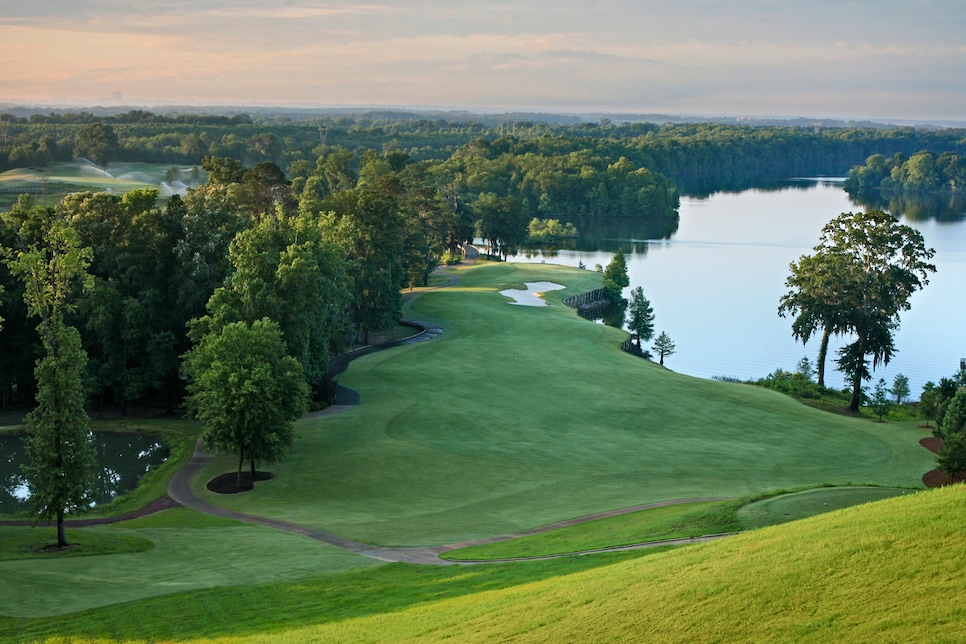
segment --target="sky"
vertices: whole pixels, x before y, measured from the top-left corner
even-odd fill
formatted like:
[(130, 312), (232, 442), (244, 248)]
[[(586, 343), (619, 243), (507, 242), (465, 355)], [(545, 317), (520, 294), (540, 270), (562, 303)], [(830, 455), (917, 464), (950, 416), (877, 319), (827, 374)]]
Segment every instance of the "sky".
[(381, 2), (230, 0), (0, 0), (0, 104), (149, 105), (169, 104), (434, 107), (497, 110), (916, 120), (966, 120), (966, 3), (961, 0), (801, 0), (527, 0), (462, 3), (455, 0), (389, 0)]

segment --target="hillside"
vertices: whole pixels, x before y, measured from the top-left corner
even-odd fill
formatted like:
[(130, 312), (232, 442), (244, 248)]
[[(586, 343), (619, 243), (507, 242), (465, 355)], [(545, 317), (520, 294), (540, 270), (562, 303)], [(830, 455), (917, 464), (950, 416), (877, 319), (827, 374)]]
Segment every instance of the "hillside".
[(523, 641), (786, 641), (809, 642), (956, 641), (966, 629), (966, 614), (961, 601), (965, 562), (961, 546), (962, 525), (966, 519), (966, 490), (959, 486), (856, 507), (787, 525), (745, 534), (725, 541), (673, 551), (552, 579), (425, 604), (398, 612), (254, 638), (245, 641), (289, 640), (352, 641), (399, 641), (451, 639), (462, 642), (512, 639)]

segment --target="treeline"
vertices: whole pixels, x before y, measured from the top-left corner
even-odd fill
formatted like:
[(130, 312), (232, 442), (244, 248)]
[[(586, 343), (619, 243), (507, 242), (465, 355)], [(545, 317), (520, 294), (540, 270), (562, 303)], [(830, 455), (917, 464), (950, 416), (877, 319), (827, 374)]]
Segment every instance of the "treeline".
[(22, 166), (43, 167), (52, 161), (67, 161), (77, 155), (77, 138), (84, 129), (98, 124), (112, 128), (118, 138), (117, 151), (111, 160), (196, 165), (206, 156), (231, 157), (249, 166), (266, 160), (287, 170), (297, 161), (313, 162), (328, 147), (345, 147), (360, 157), (363, 150), (406, 153), (410, 159), (445, 161), (473, 140), (487, 141), (498, 152), (551, 158), (583, 153), (615, 163), (623, 157), (634, 166), (667, 176), (684, 193), (700, 193), (723, 189), (738, 189), (791, 176), (842, 175), (874, 154), (911, 156), (923, 150), (939, 155), (946, 151), (966, 157), (966, 133), (960, 129), (930, 130), (910, 128), (753, 126), (711, 123), (682, 124), (626, 123), (560, 123), (521, 121), (491, 125), (469, 120), (406, 118), (399, 115), (374, 113), (354, 116), (328, 116), (307, 121), (198, 114), (163, 116), (141, 110), (110, 116), (97, 116), (87, 113), (21, 117), (0, 113), (0, 171)]
[(922, 150), (909, 157), (897, 152), (891, 158), (879, 153), (868, 157), (864, 165), (855, 166), (849, 172), (845, 187), (851, 192), (869, 188), (876, 188), (914, 192), (942, 191), (947, 192), (963, 192), (966, 188), (966, 157), (951, 151), (945, 151), (938, 155), (928, 150)]
[[(357, 174), (339, 163), (347, 156), (332, 152), (291, 182), (277, 166), (266, 162), (247, 168), (235, 159), (206, 158), (207, 183), (161, 205), (154, 189), (137, 190), (123, 196), (109, 193), (81, 193), (68, 196), (54, 207), (40, 207), (25, 194), (11, 211), (0, 216), (0, 257), (7, 261), (25, 252), (49, 253), (48, 234), (66, 224), (91, 256), (89, 289), (73, 294), (66, 322), (79, 330), (88, 361), (84, 382), (96, 410), (109, 406), (122, 410), (133, 401), (179, 406), (184, 394), (179, 358), (200, 338), (231, 323), (269, 318), (280, 327), (288, 353), (299, 361), (318, 402), (324, 403), (332, 387), (325, 377), (330, 356), (357, 342), (366, 343), (370, 332), (392, 328), (401, 318), (401, 291), (410, 284), (422, 284), (446, 253), (458, 253), (457, 242), (472, 236), (472, 221), (467, 226), (468, 207), (462, 220), (443, 193), (434, 187), (423, 165), (371, 154)], [(35, 391), (34, 366), (42, 350), (33, 319), (29, 321), (23, 300), (24, 284), (0, 260), (0, 389), (4, 406), (31, 405)]]

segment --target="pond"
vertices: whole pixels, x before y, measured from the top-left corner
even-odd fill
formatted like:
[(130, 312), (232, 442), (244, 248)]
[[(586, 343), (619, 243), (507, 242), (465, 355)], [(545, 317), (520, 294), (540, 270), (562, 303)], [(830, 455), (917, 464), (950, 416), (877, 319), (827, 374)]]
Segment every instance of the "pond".
[[(586, 267), (605, 266), (619, 247), (626, 255), (631, 287), (641, 286), (656, 312), (655, 335), (665, 330), (676, 344), (676, 353), (665, 360), (669, 369), (704, 378), (733, 377), (741, 380), (762, 378), (779, 367), (791, 371), (804, 355), (814, 362), (818, 351), (818, 338), (804, 346), (791, 338), (791, 320), (777, 316), (778, 301), (784, 293), (789, 264), (813, 250), (823, 225), (840, 213), (877, 207), (899, 215), (902, 222), (918, 229), (936, 253), (933, 262), (938, 269), (924, 289), (911, 297), (911, 310), (903, 312), (895, 343), (899, 351), (887, 367), (876, 369), (872, 383), (883, 377), (890, 383), (897, 372), (908, 376), (914, 400), (926, 382), (955, 374), (966, 351), (966, 210), (961, 199), (942, 199), (926, 204), (910, 199), (882, 199), (874, 204), (849, 198), (839, 179), (816, 178), (787, 181), (781, 185), (732, 193), (720, 192), (704, 197), (682, 196), (679, 222), (634, 222), (624, 220), (609, 229), (599, 221), (587, 226), (588, 236), (579, 219), (558, 218), (575, 223), (583, 236), (569, 249), (532, 251), (511, 257), (509, 261), (544, 262)], [(834, 369), (835, 350), (844, 343), (840, 340), (830, 347), (827, 376), (829, 386), (845, 386), (840, 373)]]
[[(115, 497), (133, 490), (142, 476), (151, 469), (164, 462), (170, 454), (169, 448), (155, 438), (147, 435), (122, 432), (94, 432), (94, 441), (98, 456), (98, 467), (95, 500), (95, 505), (108, 503)], [(0, 514), (10, 514), (30, 509), (27, 500), (29, 491), (19, 466), (26, 461), (22, 438), (17, 434), (0, 434)]]

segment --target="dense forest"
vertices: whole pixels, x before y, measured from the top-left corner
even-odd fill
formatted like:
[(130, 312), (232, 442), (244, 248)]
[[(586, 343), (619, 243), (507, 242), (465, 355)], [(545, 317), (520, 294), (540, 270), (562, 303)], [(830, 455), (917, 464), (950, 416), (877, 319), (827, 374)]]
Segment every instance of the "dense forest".
[(376, 112), (296, 121), (284, 118), (192, 114), (164, 116), (138, 110), (109, 116), (80, 113), (23, 116), (0, 114), (0, 171), (18, 167), (44, 167), (47, 163), (90, 155), (89, 135), (93, 128), (109, 128), (117, 140), (112, 154), (101, 159), (199, 166), (204, 157), (231, 157), (248, 166), (265, 161), (276, 164), (291, 175), (293, 162), (312, 163), (330, 147), (350, 149), (358, 161), (365, 149), (381, 153), (402, 152), (414, 161), (445, 161), (473, 140), (486, 141), (499, 154), (550, 156), (585, 154), (615, 163), (622, 157), (636, 167), (669, 177), (682, 193), (695, 194), (724, 188), (736, 189), (791, 176), (842, 175), (874, 154), (911, 156), (923, 150), (940, 156), (944, 151), (966, 156), (966, 130), (939, 129), (851, 127), (761, 126), (713, 123), (681, 123), (601, 122), (569, 123), (518, 120), (491, 125), (474, 120), (406, 118)]
[(104, 167), (114, 161), (136, 161), (192, 168), (198, 184), (184, 195), (162, 200), (153, 188), (121, 194), (82, 191), (69, 193), (53, 205), (24, 194), (0, 219), (0, 399), (3, 407), (31, 405), (35, 391), (33, 369), (43, 349), (23, 301), (24, 285), (10, 269), (8, 260), (28, 251), (53, 261), (47, 236), (67, 226), (90, 258), (84, 289), (72, 294), (66, 321), (78, 329), (86, 355), (85, 384), (95, 409), (124, 408), (133, 402), (180, 407), (185, 390), (180, 358), (200, 339), (231, 324), (270, 318), (280, 328), (288, 353), (298, 361), (319, 405), (332, 393), (325, 371), (331, 356), (400, 321), (403, 289), (426, 283), (431, 270), (459, 254), (461, 243), (482, 236), (495, 253), (506, 256), (525, 244), (532, 224), (545, 234), (572, 236), (568, 216), (643, 218), (674, 228), (680, 188), (691, 193), (746, 186), (797, 175), (842, 174), (865, 159), (891, 161), (889, 176), (915, 176), (906, 163), (929, 155), (938, 170), (966, 153), (964, 131), (692, 124), (515, 122), (496, 126), (467, 121), (338, 116), (302, 122), (209, 115), (162, 116), (137, 111), (105, 117), (85, 113), (22, 117), (0, 114), (0, 169), (45, 166), (83, 156)]
[(897, 152), (891, 158), (881, 154), (871, 155), (863, 165), (854, 167), (850, 171), (844, 187), (851, 192), (867, 188), (878, 188), (911, 192), (966, 192), (966, 157), (951, 151), (945, 151), (938, 155), (924, 149), (909, 157)]

